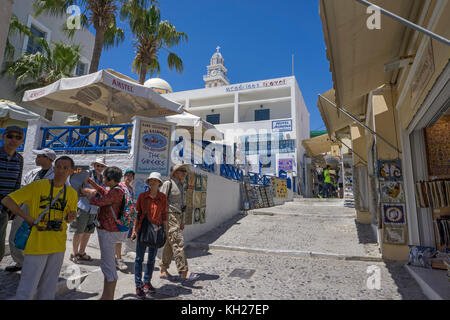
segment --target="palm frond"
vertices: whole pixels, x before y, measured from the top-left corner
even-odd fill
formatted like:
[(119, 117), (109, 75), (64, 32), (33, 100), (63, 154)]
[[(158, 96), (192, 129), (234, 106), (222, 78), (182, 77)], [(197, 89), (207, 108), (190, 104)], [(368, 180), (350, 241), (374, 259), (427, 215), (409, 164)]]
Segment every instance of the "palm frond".
[(183, 71), (183, 63), (181, 59), (175, 54), (171, 52), (170, 52), (167, 59), (169, 70), (173, 70), (175, 67), (176, 72), (182, 73)]

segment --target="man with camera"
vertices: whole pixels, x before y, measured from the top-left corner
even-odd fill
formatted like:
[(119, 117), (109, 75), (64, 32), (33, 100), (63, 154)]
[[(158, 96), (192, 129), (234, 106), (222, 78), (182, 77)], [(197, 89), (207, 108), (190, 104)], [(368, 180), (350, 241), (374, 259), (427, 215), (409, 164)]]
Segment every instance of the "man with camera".
[[(31, 169), (24, 177), (22, 187), (23, 187), (35, 181), (43, 179), (54, 179), (53, 162), (56, 158), (56, 153), (50, 149), (46, 148), (41, 150), (33, 150), (33, 153), (36, 154), (35, 164), (41, 168)], [(5, 268), (5, 271), (12, 272), (20, 271), (22, 268), (24, 257), (23, 250), (17, 249), (14, 244), (14, 238), (16, 233), (23, 221), (22, 217), (15, 215), (11, 227), (9, 238), (9, 245), (12, 258), (16, 264)], [(29, 210), (27, 204), (22, 204), (21, 208), (28, 216)]]
[[(5, 129), (3, 137), (3, 145), (0, 149), (0, 200), (7, 196), (10, 193), (20, 188), (23, 168), (23, 157), (16, 150), (20, 147), (24, 140), (24, 133), (23, 129), (17, 126), (10, 126)], [(3, 258), (5, 253), (5, 246), (6, 234), (9, 216), (10, 215), (9, 210), (0, 204), (0, 262)]]
[[(74, 170), (74, 164), (72, 159), (66, 156), (62, 156), (55, 161), (54, 172), (54, 179), (50, 180), (44, 179), (36, 181), (4, 197), (1, 203), (14, 214), (20, 216), (31, 228), (31, 232), (26, 242), (24, 250), (24, 259), (20, 281), (16, 294), (16, 300), (30, 300), (35, 298), (41, 300), (51, 300), (55, 298), (57, 283), (63, 261), (66, 248), (67, 231), (67, 224), (76, 218), (77, 204), (77, 192), (71, 187), (65, 184), (67, 179)], [(29, 215), (25, 214), (19, 205), (27, 202), (29, 209)]]
[(188, 280), (190, 281), (197, 280), (199, 276), (188, 271), (188, 265), (186, 256), (184, 250), (184, 239), (181, 231), (184, 229), (184, 214), (186, 207), (184, 184), (187, 172), (189, 168), (189, 164), (177, 164), (172, 169), (170, 179), (163, 184), (160, 191), (167, 196), (168, 204), (168, 237), (163, 250), (162, 258), (160, 264), (160, 279), (169, 279), (172, 277), (168, 272), (172, 258), (174, 258), (179, 274), (182, 280)]

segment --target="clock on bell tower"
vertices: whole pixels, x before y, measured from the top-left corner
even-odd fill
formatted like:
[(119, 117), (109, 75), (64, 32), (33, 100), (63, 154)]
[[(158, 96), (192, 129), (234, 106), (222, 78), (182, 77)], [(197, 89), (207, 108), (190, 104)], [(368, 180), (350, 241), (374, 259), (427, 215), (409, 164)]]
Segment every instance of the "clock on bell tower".
[(215, 49), (217, 50), (213, 55), (210, 61), (210, 65), (207, 68), (207, 75), (203, 76), (205, 83), (205, 88), (217, 87), (229, 85), (229, 81), (226, 76), (227, 70), (224, 65), (224, 60), (220, 52), (220, 45)]

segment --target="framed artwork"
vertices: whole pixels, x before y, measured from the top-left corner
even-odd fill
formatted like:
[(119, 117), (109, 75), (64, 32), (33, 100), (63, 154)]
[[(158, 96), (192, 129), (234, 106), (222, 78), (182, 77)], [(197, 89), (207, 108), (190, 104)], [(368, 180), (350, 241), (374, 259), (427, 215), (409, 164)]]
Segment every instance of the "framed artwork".
[(208, 177), (205, 175), (206, 176), (202, 176), (202, 186), (201, 191), (202, 191), (206, 192), (207, 190), (207, 181)]
[(195, 190), (198, 191), (202, 191), (202, 176), (198, 174), (196, 174), (195, 177)]
[(206, 205), (207, 193), (205, 192), (201, 192), (201, 203), (200, 201), (201, 207), (206, 207)]
[(201, 208), (197, 208), (199, 207), (195, 208), (194, 207), (193, 216), (193, 224), (200, 224), (201, 222)]
[(405, 204), (401, 203), (383, 203), (381, 204), (382, 208), (382, 212), (383, 222), (386, 225), (406, 225), (406, 219), (405, 212), (406, 214)]
[(402, 245), (406, 243), (406, 227), (400, 227), (386, 226), (384, 230), (384, 242), (388, 244), (393, 244)]
[(403, 178), (402, 172), (401, 161), (400, 159), (395, 159), (393, 160), (378, 160), (378, 177), (380, 181), (401, 181)]
[(193, 197), (194, 191), (192, 190), (188, 190), (186, 193), (186, 206), (189, 207), (193, 207)]
[(194, 190), (195, 186), (195, 176), (196, 176), (194, 172), (189, 172), (187, 176), (188, 184), (188, 189), (193, 190)]
[(193, 194), (193, 207), (201, 207), (201, 203), (202, 193), (201, 191), (194, 191)]
[(187, 206), (186, 209), (184, 217), (184, 221), (185, 225), (191, 225), (193, 222), (193, 207), (191, 206)]
[(404, 193), (403, 184), (402, 182), (390, 181), (388, 182), (380, 182), (381, 196), (381, 200), (382, 202), (393, 203), (404, 203), (405, 201), (405, 197)]
[(202, 224), (206, 223), (206, 208), (201, 208), (200, 211), (200, 223)]

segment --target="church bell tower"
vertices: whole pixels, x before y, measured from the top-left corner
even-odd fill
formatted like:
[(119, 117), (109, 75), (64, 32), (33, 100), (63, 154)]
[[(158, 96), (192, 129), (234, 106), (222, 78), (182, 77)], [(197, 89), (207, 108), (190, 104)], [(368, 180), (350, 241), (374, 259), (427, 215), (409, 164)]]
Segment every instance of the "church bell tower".
[(213, 55), (210, 61), (210, 65), (207, 68), (207, 75), (202, 76), (205, 83), (205, 87), (208, 88), (224, 86), (229, 85), (229, 81), (226, 76), (227, 70), (224, 65), (224, 60), (220, 52), (220, 45), (215, 49), (217, 50)]

